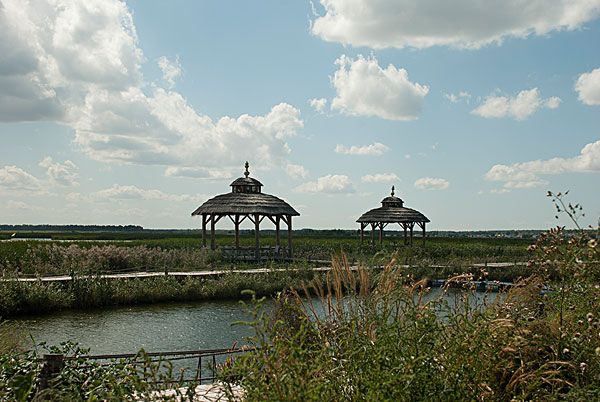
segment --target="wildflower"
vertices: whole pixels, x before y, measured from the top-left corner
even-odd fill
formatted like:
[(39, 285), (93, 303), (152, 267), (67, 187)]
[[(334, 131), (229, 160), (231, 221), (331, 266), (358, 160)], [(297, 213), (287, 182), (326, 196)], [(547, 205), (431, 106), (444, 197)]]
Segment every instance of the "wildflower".
[(597, 347), (595, 350), (596, 355), (600, 356), (600, 347)]
[(567, 348), (564, 348), (562, 352), (564, 353), (562, 354), (567, 354), (571, 351)]
[(588, 247), (593, 248), (595, 248), (596, 247), (598, 243), (596, 239), (593, 239), (589, 240), (587, 244), (588, 244)]
[(586, 316), (588, 322), (591, 322), (593, 318), (593, 314), (592, 313), (588, 313)]
[(530, 244), (527, 248), (528, 251), (535, 251), (537, 249), (537, 245), (533, 244), (531, 246)]
[(587, 365), (585, 362), (581, 362), (580, 365), (581, 370), (584, 371)]

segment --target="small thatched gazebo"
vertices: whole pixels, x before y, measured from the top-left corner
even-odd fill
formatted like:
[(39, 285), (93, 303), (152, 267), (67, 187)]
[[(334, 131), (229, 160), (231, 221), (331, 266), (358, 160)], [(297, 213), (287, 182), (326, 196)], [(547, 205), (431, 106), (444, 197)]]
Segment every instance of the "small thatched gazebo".
[[(422, 229), (424, 245), (426, 232), (425, 226), (430, 220), (419, 211), (409, 208), (403, 206), (403, 200), (394, 196), (394, 186), (392, 186), (391, 196), (384, 198), (381, 203), (381, 207), (370, 210), (362, 215), (357, 221), (360, 225), (360, 238), (362, 244), (364, 237), (364, 229), (371, 225), (371, 243), (374, 244), (374, 236), (375, 230), (379, 229), (379, 242), (383, 243), (383, 231), (386, 226), (391, 223), (397, 223), (404, 229), (404, 244), (408, 244), (412, 245), (413, 239), (413, 230), (416, 223)], [(408, 237), (408, 231), (410, 231), (410, 237)]]
[[(232, 192), (215, 196), (204, 203), (193, 212), (192, 216), (200, 215), (202, 219), (202, 239), (203, 247), (206, 247), (207, 239), (207, 224), (210, 224), (210, 249), (216, 249), (215, 238), (215, 225), (222, 217), (227, 217), (233, 222), (235, 230), (235, 244), (236, 256), (240, 250), (239, 235), (240, 225), (245, 219), (249, 219), (254, 225), (255, 240), (254, 257), (260, 260), (260, 243), (259, 238), (260, 224), (266, 216), (275, 226), (276, 240), (275, 256), (292, 258), (292, 217), (301, 215), (283, 200), (272, 195), (262, 193), (262, 183), (249, 176), (249, 163), (245, 162), (245, 176), (237, 179), (230, 184)], [(280, 240), (280, 224), (282, 220), (287, 226), (287, 249), (281, 247)]]

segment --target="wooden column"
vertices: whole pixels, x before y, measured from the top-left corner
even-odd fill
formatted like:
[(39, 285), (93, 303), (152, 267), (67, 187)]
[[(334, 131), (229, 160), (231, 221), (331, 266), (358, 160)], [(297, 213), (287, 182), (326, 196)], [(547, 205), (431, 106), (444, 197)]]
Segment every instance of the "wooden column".
[(383, 222), (380, 222), (379, 225), (379, 240), (381, 246), (383, 242)]
[(426, 232), (426, 222), (423, 222), (422, 227), (422, 242), (423, 246), (425, 246)]
[(410, 227), (410, 244), (412, 247), (413, 241), (413, 234), (414, 222), (411, 222)]
[(202, 247), (205, 248), (207, 243), (206, 238), (206, 215), (204, 214), (201, 215), (202, 223)]
[(402, 224), (404, 231), (404, 245), (407, 245), (408, 241), (407, 236), (407, 227), (405, 223)]
[(360, 225), (360, 240), (361, 244), (363, 244), (364, 236), (364, 223), (361, 222)]
[(280, 222), (281, 218), (278, 214), (275, 218), (276, 236), (276, 243), (277, 253), (281, 252), (280, 251)]
[(215, 215), (213, 214), (210, 215), (211, 227), (211, 250), (215, 250), (216, 249), (215, 236)]
[(374, 238), (375, 224), (373, 223), (370, 224), (371, 228), (370, 238), (371, 240), (371, 245), (375, 244), (374, 243)]
[(259, 237), (260, 225), (259, 214), (254, 214), (255, 232), (255, 256), (257, 260), (260, 259), (260, 248)]
[(240, 223), (239, 218), (239, 214), (235, 214), (234, 218), (235, 236), (235, 247), (237, 251), (239, 248), (239, 227)]
[(288, 223), (287, 221), (288, 227), (288, 256), (289, 258), (293, 258), (292, 239), (292, 216), (290, 215), (288, 215), (287, 220), (288, 218)]

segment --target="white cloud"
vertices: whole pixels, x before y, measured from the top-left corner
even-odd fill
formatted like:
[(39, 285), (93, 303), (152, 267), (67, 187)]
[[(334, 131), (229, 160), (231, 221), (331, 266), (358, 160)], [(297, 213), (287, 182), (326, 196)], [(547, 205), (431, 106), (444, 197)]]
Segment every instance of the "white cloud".
[(39, 162), (39, 166), (48, 169), (46, 173), (51, 183), (62, 186), (75, 186), (79, 184), (77, 180), (79, 179), (78, 168), (72, 161), (68, 160), (62, 163), (54, 162), (51, 157), (47, 157)]
[[(118, 185), (116, 184), (109, 188), (97, 191), (91, 194), (91, 199), (96, 199), (101, 200), (105, 199), (112, 200), (154, 200), (179, 202), (184, 201), (198, 201), (206, 199), (206, 196), (202, 195), (174, 194), (168, 194), (156, 189), (141, 189), (133, 185)], [(72, 200), (78, 197), (71, 196)]]
[(302, 179), (308, 177), (309, 172), (308, 171), (304, 166), (295, 164), (288, 164), (286, 167), (286, 174), (290, 177), (294, 179)]
[(506, 188), (501, 188), (499, 189), (494, 189), (490, 190), (490, 193), (493, 194), (505, 194), (510, 192), (510, 190)]
[(190, 178), (211, 179), (228, 179), (233, 177), (233, 174), (228, 170), (211, 169), (200, 167), (181, 167), (169, 166), (165, 171), (165, 176), (170, 177), (186, 177)]
[(2, 207), (5, 208), (8, 212), (17, 210), (22, 211), (40, 211), (43, 209), (42, 208), (35, 206), (33, 206), (25, 202), (21, 201), (11, 200), (6, 201), (8, 202), (3, 203)]
[(396, 182), (400, 181), (400, 179), (396, 174), (392, 173), (379, 173), (377, 174), (370, 174), (362, 176), (361, 181), (368, 183), (387, 183)]
[(336, 96), (331, 103), (331, 108), (350, 115), (361, 116), (376, 116), (384, 119), (405, 121), (417, 119), (423, 107), (423, 101), (429, 90), (427, 86), (409, 81), (408, 72), (404, 69), (398, 69), (390, 63), (384, 70), (380, 67), (375, 57), (365, 58), (359, 55), (355, 60), (344, 55), (335, 61), (339, 68), (331, 79), (332, 84), (336, 91)]
[(414, 186), (419, 189), (426, 190), (443, 190), (449, 188), (449, 183), (447, 180), (440, 178), (424, 177), (426, 178), (420, 178), (415, 181)]
[(562, 158), (558, 157), (546, 160), (537, 160), (507, 165), (499, 164), (492, 167), (485, 175), (486, 180), (504, 182), (503, 187), (515, 189), (541, 187), (548, 183), (539, 177), (541, 175), (552, 175), (564, 173), (579, 172), (600, 172), (600, 140), (593, 143), (589, 143), (582, 148), (580, 155), (570, 158)]
[(345, 175), (327, 175), (318, 178), (316, 181), (308, 182), (301, 184), (292, 191), (304, 193), (351, 193), (355, 191), (349, 178)]
[(557, 97), (552, 97), (545, 99), (541, 99), (538, 87), (533, 89), (520, 91), (515, 97), (497, 96), (493, 95), (487, 96), (482, 104), (472, 111), (472, 113), (485, 118), (498, 118), (509, 117), (518, 120), (522, 120), (526, 119), (538, 110), (543, 107), (551, 109), (555, 109), (559, 106), (561, 99)]
[(169, 60), (166, 56), (162, 56), (156, 61), (163, 74), (163, 80), (167, 82), (171, 89), (175, 84), (176, 79), (180, 77), (182, 73), (181, 65), (178, 57), (176, 57), (174, 61)]
[(584, 73), (579, 76), (577, 81), (575, 85), (575, 88), (579, 95), (579, 100), (587, 105), (600, 105), (600, 67), (587, 73)]
[(317, 112), (322, 113), (325, 109), (327, 103), (327, 99), (323, 98), (313, 98), (308, 101), (311, 107)]
[(11, 165), (0, 168), (0, 190), (4, 189), (4, 190), (20, 192), (37, 192), (42, 191), (42, 184), (40, 180), (19, 167)]
[(381, 143), (376, 142), (372, 144), (363, 146), (352, 146), (348, 147), (343, 145), (338, 144), (335, 149), (335, 152), (348, 155), (358, 155), (377, 156), (381, 155), (389, 150), (389, 147)]
[[(141, 68), (144, 58), (138, 42), (131, 13), (124, 2), (113, 0), (75, 0), (58, 4), (53, 0), (42, 0), (29, 3), (16, 0), (3, 0), (0, 18), (0, 121), (50, 120), (66, 124), (75, 130), (75, 143), (90, 157), (101, 162), (162, 165), (166, 167), (220, 169), (236, 168), (252, 154), (254, 163), (266, 168), (285, 165), (290, 150), (287, 142), (303, 125), (298, 109), (284, 103), (274, 106), (265, 115), (231, 117), (227, 116), (215, 120), (196, 111), (181, 94), (144, 83)], [(178, 62), (163, 63), (167, 81), (177, 77)]]
[(461, 101), (464, 101), (468, 103), (471, 97), (471, 94), (465, 91), (461, 91), (457, 94), (451, 93), (444, 93), (444, 97), (453, 103), (457, 103)]
[(554, 31), (571, 30), (577, 29), (587, 22), (592, 21), (600, 15), (600, 0), (534, 0), (490, 1), (485, 2), (469, 0), (442, 1), (428, 0), (415, 1), (411, 0), (320, 0), (326, 12), (311, 23), (312, 33), (327, 41), (353, 45), (357, 47), (365, 46), (377, 49), (391, 47), (401, 48), (406, 47), (425, 48), (438, 45), (444, 45), (467, 48), (477, 48), (493, 43), (500, 44), (504, 39), (512, 37), (523, 38), (532, 35), (544, 35)]

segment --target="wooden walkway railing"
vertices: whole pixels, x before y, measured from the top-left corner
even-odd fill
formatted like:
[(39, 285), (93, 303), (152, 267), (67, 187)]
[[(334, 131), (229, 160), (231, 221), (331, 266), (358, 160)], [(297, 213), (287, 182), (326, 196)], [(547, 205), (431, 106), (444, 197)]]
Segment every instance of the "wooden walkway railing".
[[(86, 369), (100, 366), (106, 367), (121, 364), (125, 360), (130, 364), (143, 367), (149, 363), (165, 363), (185, 360), (192, 361), (188, 368), (195, 367), (195, 370), (189, 370), (193, 375), (172, 380), (178, 382), (194, 383), (200, 385), (204, 383), (212, 383), (217, 379), (216, 375), (219, 363), (223, 363), (226, 358), (232, 358), (238, 354), (255, 350), (255, 348), (244, 346), (242, 347), (214, 349), (156, 352), (121, 354), (110, 354), (67, 356), (60, 354), (46, 354), (37, 361), (42, 365), (38, 379), (38, 390), (48, 388), (52, 380), (68, 365), (76, 362), (78, 369)], [(157, 383), (165, 381), (153, 381)], [(208, 370), (209, 376), (205, 374)]]

